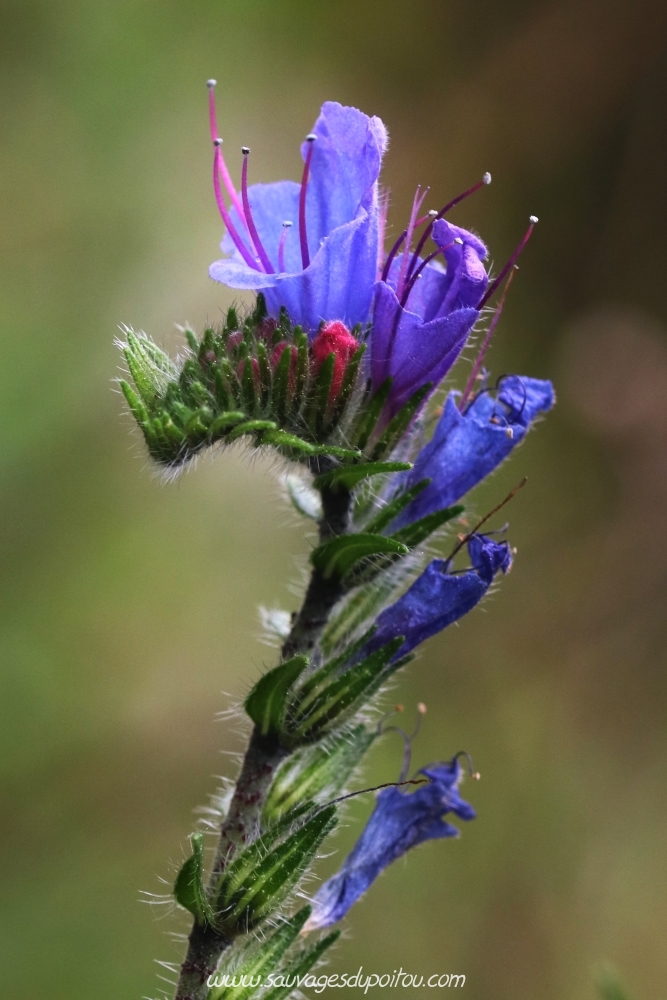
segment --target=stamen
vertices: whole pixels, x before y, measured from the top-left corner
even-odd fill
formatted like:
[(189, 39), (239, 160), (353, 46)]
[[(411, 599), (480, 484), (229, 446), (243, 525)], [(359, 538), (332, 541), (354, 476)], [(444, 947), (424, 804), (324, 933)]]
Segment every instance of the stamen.
[[(218, 162), (218, 166), (227, 192), (241, 220), (245, 223), (246, 221), (243, 209), (225, 162), (221, 148)], [(220, 140), (217, 125), (214, 90), (216, 85), (216, 81), (212, 79), (206, 82), (209, 90), (209, 115), (211, 138), (212, 142), (219, 147), (222, 143), (222, 138)]]
[(469, 533), (460, 538), (459, 542), (452, 551), (445, 561), (446, 567), (450, 565), (454, 558), (463, 547), (479, 530), (488, 520), (498, 512), (524, 487), (527, 482), (527, 477), (524, 477), (510, 492), (500, 503), (484, 516)]
[(242, 177), (242, 194), (244, 211), (248, 229), (253, 243), (264, 269), (268, 273), (274, 273), (274, 269), (264, 249), (253, 218), (248, 195), (247, 173), (248, 171), (248, 158), (250, 153), (250, 149), (244, 146), (242, 149), (243, 158)]
[(465, 406), (471, 394), (478, 374), (503, 310), (507, 294), (518, 269), (515, 265), (511, 271), (505, 286), (499, 303), (495, 311), (485, 338), (481, 348), (474, 363), (458, 407), (460, 412), (463, 412)]
[(305, 271), (309, 265), (310, 261), (307, 238), (306, 219), (306, 196), (314, 143), (318, 136), (312, 133), (305, 137), (308, 144), (308, 148), (305, 161), (299, 198), (299, 230), (302, 261), (302, 266)]
[(388, 190), (381, 190), (379, 197), (378, 245), (378, 273), (381, 277), (383, 265), (384, 246), (387, 220), (389, 205), (390, 195)]
[(247, 264), (253, 269), (258, 270), (257, 263), (245, 246), (232, 222), (225, 204), (220, 185), (220, 181), (219, 177), (220, 171), (219, 159), (220, 155), (220, 149), (219, 144), (223, 140), (214, 140), (215, 152), (213, 170), (213, 182), (216, 201), (223, 221), (233, 241)]
[(411, 277), (409, 277), (406, 287), (400, 302), (401, 307), (405, 309), (408, 298), (413, 288), (426, 266), (441, 252), (443, 253), (456, 243), (463, 246), (463, 240), (457, 236), (451, 244), (447, 244), (441, 251), (439, 247), (424, 259)]
[(477, 310), (481, 310), (486, 303), (495, 292), (505, 276), (515, 263), (531, 236), (535, 226), (539, 220), (536, 216), (532, 215), (529, 217), (530, 224), (523, 238), (497, 277), (489, 287), (477, 306)]
[(481, 776), (479, 772), (474, 771), (474, 768), (471, 755), (466, 751), (460, 751), (454, 756), (454, 760), (458, 760), (460, 757), (464, 757), (468, 764), (469, 773), (471, 778), (475, 780), (480, 780)]
[(440, 210), (434, 213), (431, 222), (423, 234), (417, 246), (411, 261), (408, 276), (409, 277), (413, 270), (426, 243), (432, 232), (434, 222), (446, 215), (452, 208), (484, 186), (490, 184), (492, 179), (490, 173), (486, 172), (481, 180), (461, 194), (449, 202)]
[(413, 205), (405, 239), (405, 248), (401, 262), (396, 291), (397, 297), (401, 298), (403, 294), (408, 265), (408, 256), (411, 250), (412, 238), (416, 224), (419, 210), (428, 192), (429, 188), (424, 189), (423, 193), (420, 193), (421, 189), (418, 185), (413, 202)]
[[(386, 281), (388, 277), (392, 263), (402, 244), (407, 236), (408, 230), (405, 229), (394, 244), (387, 257), (381, 276), (381, 281)], [(438, 213), (434, 210), (430, 210), (426, 215), (417, 220), (415, 227), (420, 226), (430, 218)]]
[(279, 273), (285, 273), (286, 271), (284, 255), (285, 244), (288, 230), (292, 227), (293, 223), (289, 220), (283, 221), (283, 229), (280, 237), (278, 251), (278, 263)]

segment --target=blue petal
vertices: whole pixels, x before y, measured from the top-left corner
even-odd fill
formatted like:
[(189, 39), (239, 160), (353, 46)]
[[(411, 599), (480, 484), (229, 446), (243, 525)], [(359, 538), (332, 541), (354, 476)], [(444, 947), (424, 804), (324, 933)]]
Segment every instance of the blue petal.
[(433, 437), (420, 453), (410, 474), (403, 479), (401, 485), (409, 487), (427, 477), (433, 481), (401, 514), (392, 526), (393, 530), (455, 503), (497, 467), (523, 439), (530, 425), (539, 414), (550, 409), (555, 400), (553, 385), (548, 381), (516, 376), (511, 376), (503, 380), (497, 401), (488, 393), (480, 394), (463, 414), (458, 411), (454, 395), (449, 396)]
[(393, 377), (393, 383), (389, 403), (390, 415), (395, 412), (422, 386), (429, 382), (437, 386), (458, 357), (478, 316), (474, 309), (461, 309), (447, 316), (424, 323), (416, 313), (402, 309), (392, 288), (386, 282), (377, 282), (375, 294), (373, 324), (370, 341), (370, 357), (371, 375), (374, 388), (378, 388), (386, 378)]
[[(253, 218), (263, 246), (275, 270), (278, 271), (278, 248), (283, 229), (283, 222), (288, 221), (293, 223), (292, 228), (288, 231), (285, 244), (285, 258), (286, 272), (295, 273), (302, 270), (302, 266), (298, 230), (298, 205), (300, 185), (292, 181), (281, 181), (269, 184), (256, 184), (249, 187), (248, 196)], [(244, 261), (227, 231), (221, 243), (222, 251), (239, 261)], [(251, 247), (245, 226), (232, 206), (230, 215), (238, 233), (244, 235), (247, 246)]]
[[(336, 102), (325, 102), (312, 132), (318, 137), (314, 144), (306, 203), (306, 214), (309, 248), (317, 248), (322, 240), (336, 228), (352, 221), (360, 210), (373, 211), (377, 209), (377, 182), (388, 139), (385, 127), (378, 117), (369, 117), (353, 107), (346, 107)], [(308, 144), (302, 145), (302, 155), (305, 160)]]
[[(467, 307), (476, 308), (487, 286), (488, 276), (482, 262), (488, 255), (486, 247), (478, 237), (464, 229), (452, 225), (442, 218), (434, 223), (433, 230), (433, 241), (444, 251), (450, 283), (440, 309), (444, 312)], [(462, 244), (455, 243), (456, 238), (462, 240)]]
[(398, 788), (386, 789), (378, 795), (375, 809), (354, 848), (343, 864), (340, 871), (323, 885), (313, 898), (313, 912), (306, 926), (307, 930), (326, 927), (340, 920), (386, 867), (410, 849), (428, 840), (459, 836), (458, 830), (441, 817), (450, 811), (466, 821), (475, 817), (475, 811), (459, 795), (457, 786), (462, 773), (457, 759), (450, 762), (429, 765), (420, 772), (429, 778), (429, 783), (412, 792), (406, 792)]
[(376, 622), (377, 629), (369, 643), (364, 647), (363, 654), (368, 654), (400, 635), (406, 639), (394, 658), (403, 657), (422, 642), (441, 631), (465, 615), (484, 597), (497, 570), (507, 571), (511, 564), (510, 550), (507, 542), (498, 543), (485, 536), (474, 536), (468, 546), (474, 570), (459, 574), (450, 574), (447, 561), (440, 559), (433, 560), (407, 591), (392, 605), (381, 613)]
[(283, 305), (292, 320), (314, 335), (322, 320), (341, 320), (349, 327), (368, 321), (377, 265), (377, 241), (378, 237), (377, 214), (362, 211), (355, 220), (334, 230), (325, 240), (306, 270), (293, 274), (265, 274), (254, 271), (233, 257), (215, 262), (209, 269), (211, 277), (232, 287), (241, 289), (264, 290), (270, 314), (277, 317)]

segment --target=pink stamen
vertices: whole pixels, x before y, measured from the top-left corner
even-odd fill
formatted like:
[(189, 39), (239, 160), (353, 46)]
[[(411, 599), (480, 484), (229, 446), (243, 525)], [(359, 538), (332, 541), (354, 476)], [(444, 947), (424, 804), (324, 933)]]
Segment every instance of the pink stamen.
[(441, 250), (439, 247), (424, 259), (411, 277), (408, 277), (406, 287), (400, 302), (401, 307), (405, 308), (409, 296), (416, 282), (427, 265), (440, 253), (444, 253), (456, 243), (464, 243), (460, 238), (457, 238)]
[(266, 273), (274, 273), (274, 269), (264, 249), (252, 215), (251, 207), (249, 202), (247, 177), (248, 169), (248, 161), (250, 150), (248, 147), (242, 147), (243, 158), (242, 177), (242, 195), (244, 211), (248, 229), (251, 239)]
[(283, 228), (279, 242), (278, 253), (278, 263), (279, 273), (286, 273), (284, 253), (287, 234), (288, 230), (292, 227), (292, 221), (283, 221)]
[(474, 193), (482, 187), (491, 183), (492, 178), (490, 173), (486, 172), (480, 181), (445, 205), (439, 212), (433, 213), (430, 224), (424, 232), (417, 246), (411, 261), (408, 276), (412, 273), (426, 242), (432, 233), (434, 223), (448, 212), (459, 203)]
[[(237, 212), (241, 220), (245, 223), (246, 221), (242, 205), (235, 188), (230, 175), (221, 148), (219, 151), (218, 168), (229, 197)], [(216, 81), (212, 79), (206, 82), (209, 92), (209, 115), (211, 139), (215, 145), (219, 138), (217, 125), (214, 90), (215, 91)], [(219, 145), (223, 141), (219, 139)]]
[(225, 204), (221, 189), (219, 176), (220, 172), (219, 161), (219, 145), (216, 144), (215, 149), (213, 172), (213, 182), (216, 201), (223, 221), (232, 239), (243, 258), (248, 265), (255, 270), (259, 270), (257, 263), (245, 246), (232, 222)]
[(402, 257), (396, 291), (397, 297), (401, 298), (403, 294), (413, 235), (417, 220), (419, 210), (428, 192), (429, 188), (424, 189), (421, 194), (419, 185), (413, 201), (413, 205), (405, 239), (405, 249)]
[(299, 230), (302, 262), (302, 266), (304, 270), (308, 268), (310, 261), (307, 237), (306, 218), (306, 196), (314, 143), (317, 137), (313, 132), (306, 137), (308, 148), (304, 166), (300, 193), (299, 198)]
[(466, 385), (458, 406), (460, 412), (462, 412), (472, 392), (478, 374), (503, 310), (507, 294), (518, 269), (513, 268), (505, 285), (501, 298), (493, 316), (488, 330), (481, 348), (474, 363)]
[(536, 216), (530, 216), (530, 224), (526, 233), (516, 249), (497, 277), (489, 287), (477, 306), (477, 310), (481, 310), (486, 303), (493, 295), (509, 270), (513, 266), (520, 255), (531, 236), (538, 219)]

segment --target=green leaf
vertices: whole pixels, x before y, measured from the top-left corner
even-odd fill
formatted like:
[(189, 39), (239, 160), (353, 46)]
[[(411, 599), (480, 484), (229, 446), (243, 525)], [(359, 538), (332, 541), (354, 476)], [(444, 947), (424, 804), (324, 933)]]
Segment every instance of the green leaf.
[(327, 423), (327, 414), (329, 407), (329, 400), (334, 372), (336, 357), (335, 352), (330, 352), (323, 361), (311, 385), (309, 402), (306, 409), (306, 422), (316, 436), (321, 437)]
[(350, 668), (329, 683), (305, 704), (299, 702), (298, 694), (289, 710), (287, 725), (288, 731), (295, 742), (309, 742), (319, 738), (330, 724), (339, 725), (353, 715), (379, 688), (400, 665), (391, 661), (404, 642), (404, 637), (397, 637), (361, 662)]
[[(297, 938), (311, 912), (311, 907), (307, 904), (291, 918), (283, 922), (274, 933), (261, 942), (253, 940), (242, 954), (241, 959), (234, 962), (233, 970), (220, 969), (213, 978), (218, 981), (227, 976), (229, 982), (260, 978), (260, 981), (274, 969)], [(214, 986), (208, 994), (207, 1000), (247, 1000), (261, 989), (261, 981), (258, 986), (248, 985), (226, 985)]]
[(412, 467), (412, 463), (400, 462), (369, 462), (350, 467), (339, 468), (319, 476), (315, 479), (313, 484), (316, 489), (321, 490), (326, 488), (331, 489), (341, 487), (352, 489), (362, 480), (373, 476), (405, 471), (409, 471)]
[(399, 556), (407, 554), (410, 550), (401, 542), (379, 534), (363, 533), (357, 533), (337, 537), (320, 545), (311, 553), (310, 562), (327, 580), (335, 575), (342, 578), (360, 559), (375, 555), (389, 553)]
[(359, 458), (359, 451), (346, 449), (331, 445), (314, 445), (293, 434), (281, 430), (269, 431), (263, 435), (262, 443), (269, 444), (292, 451), (304, 456), (310, 456), (329, 455), (343, 459), (355, 459)]
[(455, 505), (450, 508), (446, 508), (428, 515), (409, 525), (395, 532), (391, 537), (402, 542), (410, 548), (414, 548), (445, 523), (459, 516), (466, 508), (462, 505)]
[(199, 924), (212, 921), (212, 911), (207, 898), (203, 883), (203, 835), (199, 833), (194, 833), (191, 838), (193, 853), (185, 862), (179, 872), (175, 882), (173, 892), (177, 902), (192, 913)]
[(415, 486), (395, 497), (370, 521), (364, 526), (364, 531), (373, 533), (380, 532), (395, 519), (398, 515), (403, 510), (431, 483), (432, 479), (426, 478), (417, 483)]
[(277, 909), (289, 894), (315, 856), (323, 840), (336, 824), (336, 809), (333, 805), (317, 811), (298, 829), (266, 854), (267, 836), (261, 837), (242, 853), (226, 870), (221, 881), (217, 899), (218, 923), (222, 928), (237, 931), (247, 931)]
[(304, 656), (296, 656), (267, 672), (255, 685), (245, 701), (244, 706), (247, 713), (256, 725), (263, 736), (274, 735), (280, 732), (284, 716), (285, 704), (289, 690), (309, 663), (308, 658)]
[(359, 449), (363, 451), (376, 425), (391, 391), (393, 380), (388, 378), (364, 406), (361, 417), (353, 434), (351, 440)]
[(231, 441), (243, 435), (256, 433), (265, 430), (272, 431), (276, 429), (276, 425), (273, 421), (257, 419), (255, 420), (250, 420), (238, 425), (232, 430), (228, 436), (228, 440)]
[(310, 970), (317, 962), (326, 950), (334, 944), (340, 936), (341, 930), (335, 930), (309, 948), (303, 948), (293, 961), (278, 973), (275, 979), (276, 983), (281, 975), (285, 976), (283, 985), (277, 985), (264, 994), (263, 1000), (282, 1000), (300, 986), (305, 985), (303, 981)]
[(424, 400), (433, 389), (432, 382), (423, 386), (409, 399), (392, 419), (383, 433), (373, 450), (372, 459), (381, 459), (385, 454), (390, 453), (404, 435), (417, 412), (420, 408)]
[(318, 744), (298, 751), (282, 764), (278, 770), (269, 791), (263, 810), (263, 824), (268, 825), (274, 822), (300, 802), (311, 801), (323, 803), (339, 794), (364, 755), (378, 735), (376, 730), (368, 731), (363, 724), (334, 733)]

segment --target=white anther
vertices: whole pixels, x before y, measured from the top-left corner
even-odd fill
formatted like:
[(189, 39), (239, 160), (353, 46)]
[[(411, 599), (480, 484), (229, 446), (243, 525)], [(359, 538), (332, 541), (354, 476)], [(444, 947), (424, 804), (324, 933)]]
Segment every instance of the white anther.
[(492, 181), (492, 177), (490, 173), (488, 171), (484, 173), (482, 180), (485, 185), (489, 185)]
[(287, 220), (282, 223), (283, 227), (283, 228), (287, 228), (292, 227), (293, 223), (289, 220)]
[(531, 224), (535, 224), (539, 221), (537, 216), (532, 215), (528, 218)]
[(210, 89), (214, 88), (218, 82), (214, 79), (209, 79), (206, 84), (206, 86)]
[(311, 133), (306, 136), (306, 141), (308, 142), (312, 142), (316, 140), (317, 139), (317, 135), (313, 133)]
[(245, 146), (241, 146), (241, 151), (244, 156), (249, 155), (251, 151), (249, 147)]
[(218, 147), (222, 145), (223, 141), (223, 139), (219, 137), (215, 139), (214, 140), (214, 146)]
[(428, 214), (429, 217), (433, 218), (437, 217), (439, 213), (438, 212), (437, 210), (429, 210), (427, 214)]
[(459, 244), (459, 245), (463, 245), (464, 242), (462, 238), (456, 237), (453, 242)]

